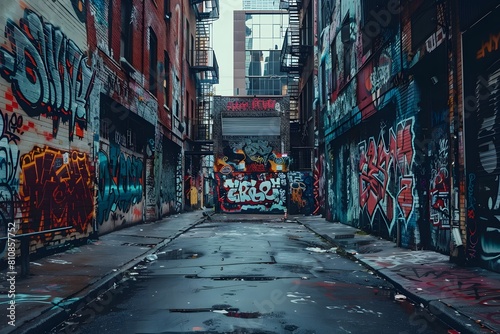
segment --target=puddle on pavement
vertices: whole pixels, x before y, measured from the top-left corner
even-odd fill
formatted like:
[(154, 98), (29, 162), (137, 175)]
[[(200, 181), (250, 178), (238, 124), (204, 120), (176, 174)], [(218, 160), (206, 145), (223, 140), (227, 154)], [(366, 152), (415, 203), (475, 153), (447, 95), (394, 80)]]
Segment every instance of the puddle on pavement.
[(158, 260), (167, 260), (188, 259), (196, 259), (201, 257), (205, 254), (199, 252), (195, 252), (187, 250), (180, 248), (181, 249), (167, 250), (161, 251), (156, 253), (157, 257), (158, 255)]
[(257, 312), (242, 312), (237, 308), (232, 307), (229, 305), (215, 305), (210, 308), (196, 308), (190, 309), (186, 308), (180, 309), (169, 309), (170, 312), (175, 313), (192, 313), (207, 312), (211, 312), (223, 315), (229, 317), (249, 319), (253, 319), (261, 317), (261, 313)]

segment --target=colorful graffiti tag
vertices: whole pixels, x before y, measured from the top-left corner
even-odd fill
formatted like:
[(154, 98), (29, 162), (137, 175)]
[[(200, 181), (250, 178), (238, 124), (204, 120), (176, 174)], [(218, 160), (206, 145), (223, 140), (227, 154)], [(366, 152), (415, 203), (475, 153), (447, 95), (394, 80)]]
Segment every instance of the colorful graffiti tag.
[(307, 215), (311, 215), (315, 210), (314, 183), (314, 178), (311, 172), (288, 172), (289, 186), (290, 199), (289, 208), (289, 214), (297, 214), (299, 213)]
[(429, 186), (430, 194), (429, 193), (430, 200), (430, 220), (433, 225), (437, 227), (446, 228), (450, 228), (450, 189), (448, 167), (448, 139), (440, 139), (439, 144), (438, 153), (434, 155), (435, 159), (431, 171), (430, 188)]
[(142, 202), (143, 198), (143, 190), (144, 180), (143, 173), (144, 165), (143, 160), (135, 156), (128, 155), (121, 151), (117, 145), (110, 145), (108, 154), (100, 150), (98, 159), (99, 163), (98, 197), (97, 223), (102, 224), (110, 218), (110, 214), (118, 211), (122, 212), (128, 212), (134, 204)]
[(217, 191), (218, 200), (221, 210), (225, 212), (257, 212), (264, 213), (283, 212), (286, 207), (286, 175), (283, 173), (234, 173), (227, 175), (220, 173), (216, 173)]
[(182, 210), (183, 198), (183, 167), (182, 163), (183, 159), (182, 153), (179, 152), (177, 155), (177, 160), (175, 176), (175, 187), (176, 191), (175, 196), (175, 212), (179, 212)]
[[(413, 117), (398, 124), (396, 130), (389, 129), (389, 145), (387, 146), (383, 137), (383, 130), (377, 141), (371, 137), (367, 144), (365, 140), (359, 144), (359, 152), (360, 156), (359, 165), (359, 197), (361, 210), (365, 210), (372, 224), (377, 212), (383, 217), (390, 233), (394, 226), (397, 218), (402, 218), (407, 222), (414, 209), (414, 198), (413, 191), (415, 185), (413, 171), (414, 154), (413, 143), (414, 138), (413, 127)], [(391, 188), (389, 184), (391, 179), (395, 179), (396, 186)], [(390, 175), (394, 172), (398, 175)]]
[(318, 157), (316, 158), (314, 172), (314, 184), (313, 188), (314, 204), (315, 205), (313, 213), (315, 215), (321, 214), (325, 207), (325, 198), (324, 194), (326, 193), (325, 184), (325, 176), (324, 155), (323, 153)]
[(32, 151), (21, 156), (21, 168), (20, 181), (21, 185), (19, 195), (24, 204), (22, 208), (23, 214), (23, 224), (22, 229), (24, 233), (41, 231), (53, 228), (72, 226), (78, 233), (87, 233), (93, 214), (93, 175), (88, 155), (77, 151), (66, 152), (48, 147), (34, 147)]
[(74, 135), (82, 138), (87, 127), (88, 114), (92, 100), (91, 96), (94, 86), (95, 74), (87, 64), (87, 58), (74, 42), (66, 37), (61, 30), (46, 22), (38, 15), (27, 8), (24, 13), (24, 17), (17, 26), (13, 21), (8, 20), (5, 29), (5, 34), (10, 42), (11, 51), (4, 46), (0, 47), (0, 75), (11, 83), (13, 92), (20, 106), (30, 117), (38, 117), (44, 115), (52, 119), (52, 138), (57, 136), (60, 122), (69, 122), (69, 141), (73, 140)]
[(281, 154), (275, 151), (272, 144), (266, 140), (260, 140), (244, 139), (243, 141), (231, 142), (224, 142), (223, 155), (218, 158), (215, 167), (215, 171), (221, 172), (227, 174), (234, 171), (241, 172), (264, 172), (268, 171), (272, 172), (283, 171), (287, 171), (290, 161), (289, 157)]

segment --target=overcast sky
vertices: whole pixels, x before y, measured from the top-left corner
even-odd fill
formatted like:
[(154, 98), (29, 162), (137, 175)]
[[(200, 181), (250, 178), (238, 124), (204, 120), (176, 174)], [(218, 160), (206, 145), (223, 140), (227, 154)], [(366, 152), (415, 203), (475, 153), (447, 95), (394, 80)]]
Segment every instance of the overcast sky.
[(219, 0), (220, 14), (220, 18), (214, 22), (213, 31), (213, 46), (219, 67), (219, 84), (215, 86), (215, 93), (218, 95), (233, 96), (233, 15), (233, 11), (242, 9), (242, 0)]

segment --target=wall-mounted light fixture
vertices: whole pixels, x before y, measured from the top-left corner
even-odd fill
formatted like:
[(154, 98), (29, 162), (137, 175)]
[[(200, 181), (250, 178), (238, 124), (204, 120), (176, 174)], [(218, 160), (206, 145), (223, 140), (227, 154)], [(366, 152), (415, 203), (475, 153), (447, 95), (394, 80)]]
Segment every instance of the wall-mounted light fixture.
[(439, 81), (437, 77), (436, 76), (432, 76), (431, 79), (432, 84), (436, 85), (438, 82)]

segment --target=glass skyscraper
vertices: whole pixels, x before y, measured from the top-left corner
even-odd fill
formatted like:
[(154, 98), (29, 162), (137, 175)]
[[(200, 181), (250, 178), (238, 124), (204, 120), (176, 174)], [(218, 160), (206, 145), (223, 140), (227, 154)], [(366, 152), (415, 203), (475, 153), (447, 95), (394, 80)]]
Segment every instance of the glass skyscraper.
[(279, 9), (279, 0), (243, 0), (243, 10), (234, 11), (234, 72), (233, 77), (234, 95), (287, 95), (287, 73), (280, 71), (280, 55), (285, 33), (288, 26), (288, 12)]

